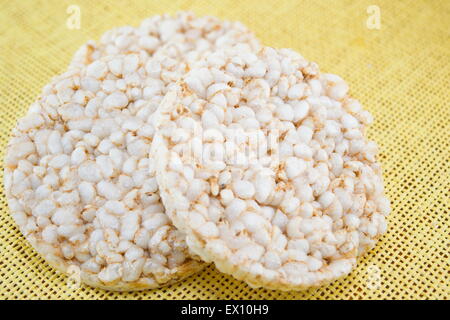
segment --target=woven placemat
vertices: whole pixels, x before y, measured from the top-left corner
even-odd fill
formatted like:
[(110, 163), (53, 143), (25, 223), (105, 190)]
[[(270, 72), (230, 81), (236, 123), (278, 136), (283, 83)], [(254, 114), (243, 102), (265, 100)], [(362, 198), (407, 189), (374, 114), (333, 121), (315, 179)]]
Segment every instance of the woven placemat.
[[(246, 284), (218, 272), (213, 266), (183, 282), (161, 289), (130, 293), (109, 292), (84, 286), (77, 288), (68, 285), (67, 277), (56, 272), (29, 246), (10, 217), (2, 186), (0, 193), (0, 298), (7, 299), (220, 299), (412, 299), (434, 298), (448, 299), (450, 295), (450, 221), (449, 217), (450, 107), (449, 97), (450, 79), (450, 1), (300, 1), (296, 0), (274, 1), (251, 0), (207, 1), (184, 0), (152, 1), (19, 1), (5, 1), (0, 1), (0, 157), (3, 161), (5, 148), (12, 128), (51, 77), (65, 70), (75, 50), (88, 39), (98, 39), (103, 32), (115, 26), (139, 24), (142, 19), (155, 14), (172, 13), (181, 10), (191, 10), (200, 15), (215, 15), (224, 19), (240, 20), (253, 30), (265, 45), (294, 48), (308, 59), (317, 62), (323, 71), (339, 74), (350, 84), (351, 92), (374, 115), (375, 121), (369, 132), (370, 138), (376, 140), (381, 150), (380, 161), (383, 165), (386, 190), (392, 202), (392, 213), (389, 217), (389, 229), (374, 249), (360, 260), (358, 266), (349, 276), (328, 286), (301, 292), (283, 292), (249, 288)], [(3, 180), (3, 168), (0, 175)]]

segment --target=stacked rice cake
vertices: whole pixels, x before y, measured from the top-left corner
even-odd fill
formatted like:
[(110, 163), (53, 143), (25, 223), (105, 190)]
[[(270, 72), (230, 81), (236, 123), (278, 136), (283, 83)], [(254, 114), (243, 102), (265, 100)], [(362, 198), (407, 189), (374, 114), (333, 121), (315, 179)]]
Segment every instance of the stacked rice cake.
[(386, 229), (385, 217), (391, 208), (384, 194), (380, 165), (376, 162), (377, 146), (365, 138), (365, 130), (372, 120), (370, 114), (348, 95), (348, 86), (339, 76), (319, 72), (318, 66), (291, 50), (261, 47), (251, 32), (239, 23), (224, 22), (212, 17), (198, 18), (186, 12), (173, 17), (159, 16), (145, 20), (139, 28), (125, 27), (106, 32), (99, 43), (89, 42), (76, 53), (68, 72), (52, 80), (14, 130), (5, 161), (5, 188), (12, 214), (26, 238), (48, 262), (66, 273), (71, 266), (79, 267), (82, 281), (90, 285), (113, 290), (137, 290), (162, 286), (189, 276), (213, 261), (219, 270), (257, 287), (285, 290), (297, 290), (326, 283), (349, 273), (356, 265), (357, 257), (371, 247)]

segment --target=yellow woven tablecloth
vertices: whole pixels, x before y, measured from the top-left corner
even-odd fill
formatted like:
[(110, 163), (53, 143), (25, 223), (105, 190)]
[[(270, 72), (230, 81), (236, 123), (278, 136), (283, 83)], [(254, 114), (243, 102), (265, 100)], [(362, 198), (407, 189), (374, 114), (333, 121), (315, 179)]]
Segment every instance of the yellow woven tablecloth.
[[(297, 50), (310, 60), (316, 61), (323, 71), (339, 74), (350, 83), (351, 92), (376, 118), (368, 134), (380, 145), (386, 188), (393, 210), (389, 218), (389, 231), (367, 255), (360, 260), (357, 268), (347, 277), (328, 286), (302, 292), (283, 292), (249, 288), (246, 284), (220, 273), (212, 266), (182, 282), (162, 289), (133, 293), (116, 293), (85, 287), (70, 289), (66, 277), (56, 272), (28, 245), (10, 217), (2, 187), (0, 197), (0, 299), (49, 299), (61, 298), (84, 299), (120, 299), (129, 298), (152, 299), (242, 299), (363, 299), (397, 299), (450, 298), (450, 221), (449, 217), (450, 161), (450, 1), (382, 1), (378, 0), (344, 1), (272, 1), (254, 0), (206, 1), (184, 0), (105, 1), (79, 0), (31, 1), (7, 0), (0, 2), (0, 159), (4, 157), (5, 148), (12, 128), (51, 77), (65, 70), (75, 50), (88, 39), (98, 39), (102, 33), (113, 27), (127, 24), (138, 25), (142, 19), (155, 14), (172, 13), (181, 10), (191, 10), (200, 15), (215, 15), (225, 19), (240, 20), (256, 33), (264, 44), (276, 47), (289, 47)], [(79, 7), (81, 15), (80, 29), (67, 28), (68, 8), (71, 4)], [(378, 12), (380, 19), (380, 29), (374, 29)], [(3, 180), (3, 168), (0, 175)]]

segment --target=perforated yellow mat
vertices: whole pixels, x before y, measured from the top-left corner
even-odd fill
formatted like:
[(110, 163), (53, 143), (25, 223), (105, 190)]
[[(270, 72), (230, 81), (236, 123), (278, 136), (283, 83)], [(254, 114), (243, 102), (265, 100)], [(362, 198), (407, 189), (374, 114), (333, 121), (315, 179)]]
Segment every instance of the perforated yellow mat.
[[(382, 1), (378, 0), (342, 1), (265, 1), (261, 0), (209, 1), (180, 0), (108, 1), (77, 0), (65, 1), (6, 1), (0, 1), (0, 156), (2, 160), (11, 129), (52, 76), (64, 71), (76, 49), (88, 39), (98, 39), (102, 33), (113, 27), (127, 24), (136, 25), (143, 19), (154, 14), (171, 13), (181, 10), (191, 10), (200, 15), (215, 15), (222, 18), (241, 21), (254, 31), (264, 44), (276, 47), (289, 47), (298, 50), (308, 59), (318, 62), (322, 70), (342, 75), (350, 83), (351, 91), (376, 118), (369, 132), (370, 138), (376, 140), (380, 146), (387, 194), (391, 198), (393, 211), (389, 218), (389, 231), (367, 255), (360, 259), (358, 266), (349, 276), (328, 286), (302, 292), (283, 292), (249, 288), (246, 284), (220, 273), (212, 266), (182, 282), (165, 288), (135, 293), (115, 293), (87, 287), (72, 289), (67, 284), (67, 277), (56, 272), (28, 245), (10, 217), (2, 187), (0, 197), (0, 298), (7, 299), (189, 299), (397, 299), (450, 298), (450, 221), (449, 217), (450, 161), (450, 1)], [(80, 29), (76, 29), (76, 20), (68, 20), (80, 8)]]

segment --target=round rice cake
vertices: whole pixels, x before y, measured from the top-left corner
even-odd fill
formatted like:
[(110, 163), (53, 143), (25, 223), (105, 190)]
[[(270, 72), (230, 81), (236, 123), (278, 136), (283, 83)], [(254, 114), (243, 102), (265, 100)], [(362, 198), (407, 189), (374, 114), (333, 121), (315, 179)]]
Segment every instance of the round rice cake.
[(150, 148), (154, 130), (150, 119), (165, 94), (166, 86), (180, 77), (173, 65), (182, 68), (182, 64), (170, 60), (158, 61), (134, 54), (103, 57), (84, 68), (71, 70), (53, 79), (14, 130), (9, 144), (5, 161), (5, 189), (12, 215), (26, 238), (49, 263), (66, 274), (71, 266), (78, 266), (82, 281), (90, 285), (112, 290), (141, 290), (169, 284), (186, 277), (202, 269), (206, 264), (191, 258), (183, 234), (172, 225), (160, 200)]
[(161, 55), (161, 51), (164, 56), (182, 56), (184, 60), (194, 59), (206, 51), (239, 43), (245, 43), (255, 48), (259, 48), (259, 43), (255, 36), (241, 22), (224, 21), (212, 16), (196, 17), (192, 12), (179, 12), (173, 17), (167, 14), (154, 16), (142, 21), (139, 27), (123, 26), (107, 31), (101, 38), (99, 42), (89, 41), (76, 52), (71, 63), (70, 67), (79, 67), (87, 65), (104, 56), (121, 54), (136, 53), (148, 56)]
[(347, 95), (348, 87), (339, 76), (320, 73), (316, 64), (307, 61), (297, 53), (287, 49), (264, 48), (256, 54), (250, 51), (231, 49), (216, 51), (194, 65), (178, 84), (167, 93), (154, 118), (156, 130), (152, 148), (159, 155), (156, 160), (156, 173), (161, 196), (168, 215), (176, 226), (185, 233), (188, 246), (206, 262), (214, 262), (220, 271), (227, 273), (256, 287), (263, 286), (270, 289), (295, 290), (321, 285), (349, 273), (356, 264), (358, 250), (363, 251), (386, 227), (384, 216), (389, 212), (389, 201), (384, 197), (379, 165), (375, 163), (376, 145), (372, 142), (366, 141), (363, 134), (364, 126), (370, 122), (370, 115), (361, 109), (359, 104)]
[(206, 264), (190, 257), (182, 234), (169, 222), (160, 199), (148, 148), (154, 132), (150, 119), (169, 86), (187, 71), (185, 61), (193, 61), (209, 50), (239, 43), (255, 50), (259, 47), (258, 41), (242, 24), (223, 21), (212, 17), (196, 18), (190, 13), (179, 13), (176, 17), (156, 16), (143, 21), (139, 28), (123, 27), (106, 32), (98, 44), (90, 41), (76, 52), (68, 72), (58, 77), (45, 87), (39, 100), (31, 106), (28, 115), (20, 121), (9, 144), (5, 165), (5, 188), (11, 211), (22, 232), (49, 263), (66, 273), (71, 265), (80, 267), (82, 281), (90, 285), (112, 290), (139, 290), (167, 285), (201, 270)]

